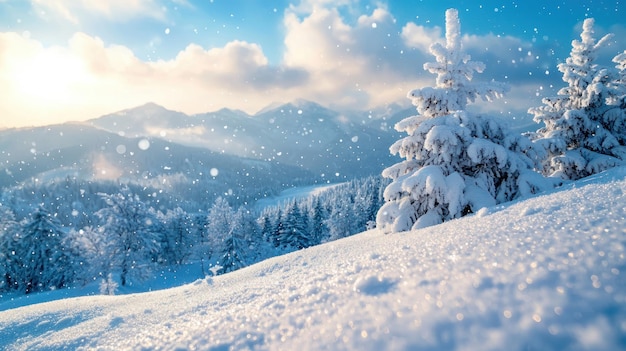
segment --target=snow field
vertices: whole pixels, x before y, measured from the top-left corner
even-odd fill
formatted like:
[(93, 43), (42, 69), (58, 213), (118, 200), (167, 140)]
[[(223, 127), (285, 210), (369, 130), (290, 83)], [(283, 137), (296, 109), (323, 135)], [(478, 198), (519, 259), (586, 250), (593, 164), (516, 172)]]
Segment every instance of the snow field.
[(626, 168), (618, 168), (574, 183), (552, 193), (517, 202), (484, 209), (479, 214), (411, 232), (385, 235), (375, 230), (271, 259), (237, 271), (168, 290), (122, 296), (94, 296), (59, 300), (0, 312), (0, 350), (239, 350), (243, 349), (278, 350), (626, 350)]

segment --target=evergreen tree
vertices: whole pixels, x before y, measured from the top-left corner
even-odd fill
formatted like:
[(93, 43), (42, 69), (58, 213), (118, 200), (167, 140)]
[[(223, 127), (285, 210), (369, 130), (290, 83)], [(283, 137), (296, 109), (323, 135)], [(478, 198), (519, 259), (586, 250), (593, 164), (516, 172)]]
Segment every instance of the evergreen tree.
[(318, 197), (314, 199), (314, 204), (309, 211), (309, 215), (310, 219), (309, 221), (311, 237), (312, 244), (315, 245), (319, 244), (326, 240), (328, 233), (328, 228), (326, 225), (325, 220), (326, 214), (324, 208), (323, 208), (321, 199)]
[(354, 216), (353, 227), (353, 232), (360, 232), (368, 229), (368, 222), (375, 220), (376, 213), (379, 207), (373, 207), (377, 202), (374, 198), (373, 186), (369, 178), (368, 178), (362, 186), (356, 188), (353, 209), (353, 213), (358, 213), (358, 216)]
[(612, 67), (605, 67), (596, 63), (599, 49), (606, 45), (611, 35), (606, 35), (598, 41), (594, 38), (594, 19), (586, 19), (583, 24), (581, 40), (573, 40), (571, 53), (564, 63), (558, 65), (559, 71), (563, 73), (562, 79), (568, 85), (558, 91), (558, 97), (543, 99), (544, 106), (529, 109), (529, 113), (534, 114), (534, 120), (545, 125), (531, 136), (549, 152), (543, 164), (542, 170), (545, 175), (567, 179), (576, 180), (618, 165), (624, 164), (623, 160), (626, 155), (624, 145), (624, 120), (623, 109), (616, 108), (619, 104), (618, 99), (620, 92), (618, 71)]
[(221, 257), (219, 263), (220, 267), (217, 273), (220, 274), (231, 272), (246, 266), (244, 255), (246, 248), (246, 243), (243, 234), (241, 223), (231, 216), (232, 221), (229, 227), (229, 232), (225, 234), (222, 247)]
[(437, 75), (436, 86), (413, 90), (408, 95), (419, 114), (405, 119), (396, 124), (396, 130), (405, 132), (409, 135), (390, 146), (391, 154), (398, 154), (407, 160), (383, 170), (383, 176), (393, 180), (385, 189), (384, 196), (386, 202), (377, 213), (377, 227), (386, 232), (397, 232), (429, 226), (473, 212), (484, 206), (489, 206), (537, 191), (543, 184), (534, 171), (536, 153), (530, 140), (513, 134), (497, 119), (486, 116), (475, 116), (465, 111), (467, 103), (472, 102), (478, 97), (488, 101), (501, 97), (507, 89), (501, 82), (477, 83), (471, 81), (475, 72), (481, 73), (485, 67), (483, 63), (472, 61), (462, 50), (459, 19), (457, 10), (450, 9), (446, 11), (446, 46), (436, 43), (429, 48), (437, 61), (424, 64), (424, 69)]
[(195, 213), (191, 215), (191, 221), (193, 229), (193, 237), (195, 238), (191, 244), (192, 246), (190, 260), (199, 261), (201, 265), (203, 277), (209, 275), (208, 267), (205, 267), (205, 262), (211, 258), (212, 254), (212, 247), (209, 239), (208, 228), (208, 216), (203, 213)]
[(106, 279), (104, 277), (101, 281), (99, 288), (100, 293), (104, 295), (115, 295), (115, 292), (118, 287), (117, 283), (114, 279), (112, 273), (108, 273), (110, 274), (107, 274)]
[(7, 288), (28, 293), (50, 289), (62, 288), (72, 283), (74, 276), (69, 254), (63, 244), (65, 233), (58, 220), (41, 206), (33, 214), (31, 220), (25, 223), (19, 231), (7, 236), (3, 246), (6, 261), (5, 266), (4, 278)]
[(220, 268), (217, 272), (219, 274), (230, 272), (241, 268), (258, 259), (261, 255), (257, 250), (262, 247), (263, 239), (262, 239), (259, 226), (249, 210), (241, 206), (237, 211), (233, 213), (229, 206), (220, 201), (223, 211), (213, 210), (211, 218), (216, 219), (216, 224), (224, 234), (222, 235), (223, 239), (220, 245), (220, 258), (219, 262)]
[(74, 269), (77, 273), (76, 280), (82, 280), (84, 284), (94, 281), (98, 278), (103, 278), (110, 273), (111, 268), (107, 256), (107, 238), (104, 234), (104, 227), (96, 228), (88, 226), (78, 230), (71, 229), (66, 237), (65, 245), (74, 258), (73, 263)]
[[(613, 86), (615, 98), (609, 103), (615, 107), (605, 113), (604, 118), (612, 133), (616, 137), (620, 144), (622, 146), (626, 145), (626, 50), (613, 58), (613, 62), (615, 62), (618, 73), (616, 81)], [(623, 147), (615, 148), (614, 151), (621, 160), (626, 160), (626, 153)]]
[[(324, 222), (329, 229), (329, 241), (333, 241), (351, 235), (355, 233), (355, 228), (353, 223), (355, 222), (355, 216), (361, 216), (363, 212), (354, 212), (354, 202), (350, 195), (340, 197), (334, 201), (328, 219)], [(366, 230), (364, 225), (361, 231)]]
[(207, 218), (208, 223), (207, 226), (207, 233), (212, 252), (214, 252), (218, 254), (224, 251), (225, 242), (229, 237), (231, 233), (235, 215), (233, 210), (226, 199), (222, 197), (218, 197), (210, 209)]
[(273, 226), (273, 230), (270, 237), (270, 243), (276, 248), (283, 246), (281, 242), (281, 233), (285, 230), (283, 221), (284, 221), (283, 211), (279, 208), (275, 216), (275, 221)]
[(261, 237), (262, 237), (264, 241), (269, 242), (271, 241), (272, 234), (274, 230), (272, 223), (269, 212), (265, 212), (262, 216), (259, 224), (261, 232)]
[(308, 226), (306, 222), (305, 216), (303, 216), (299, 207), (294, 200), (288, 207), (283, 217), (282, 223), (282, 227), (278, 234), (281, 247), (300, 249), (306, 248), (312, 245), (310, 238), (306, 230)]
[(19, 225), (15, 218), (14, 213), (7, 207), (0, 204), (0, 291), (14, 289), (18, 288), (13, 282), (16, 275), (15, 267), (13, 266), (15, 254), (12, 248), (16, 246), (15, 240), (19, 240)]
[(266, 242), (261, 231), (261, 227), (255, 218), (252, 212), (243, 206), (241, 206), (235, 214), (236, 221), (240, 224), (237, 226), (241, 229), (242, 237), (244, 242), (242, 254), (247, 265), (258, 261), (264, 258), (264, 251), (267, 247)]
[(107, 194), (100, 194), (108, 206), (96, 213), (103, 222), (104, 232), (107, 238), (107, 244), (105, 258), (112, 269), (119, 270), (120, 278), (120, 283), (123, 287), (133, 279), (143, 280), (149, 277), (155, 264), (154, 258), (159, 251), (161, 238), (155, 228), (156, 219), (139, 197), (130, 191), (128, 187), (123, 187), (120, 193), (111, 195)]
[(194, 241), (198, 239), (194, 235), (194, 226), (191, 218), (182, 208), (178, 207), (173, 210), (169, 210), (164, 214), (159, 214), (159, 218), (163, 225), (162, 239), (161, 248), (163, 259), (170, 264), (182, 265), (191, 254)]

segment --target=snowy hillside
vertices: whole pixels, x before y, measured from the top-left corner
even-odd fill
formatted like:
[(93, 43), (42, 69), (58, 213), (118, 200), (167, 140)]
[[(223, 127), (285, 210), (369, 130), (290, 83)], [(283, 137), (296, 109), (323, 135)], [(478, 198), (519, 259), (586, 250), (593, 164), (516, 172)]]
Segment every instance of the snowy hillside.
[[(148, 187), (158, 186), (158, 191), (170, 200), (180, 198), (200, 204), (209, 203), (229, 189), (234, 189), (235, 195), (250, 202), (275, 194), (287, 187), (305, 183), (309, 184), (320, 178), (313, 173), (298, 167), (272, 162), (240, 157), (211, 151), (204, 148), (190, 147), (160, 139), (120, 135), (80, 123), (68, 123), (44, 127), (13, 129), (0, 132), (0, 155), (3, 161), (0, 171), (0, 188), (18, 187), (32, 183), (41, 186), (62, 182), (67, 178), (89, 181), (128, 181)], [(8, 203), (16, 200), (16, 196), (10, 196)], [(33, 194), (38, 194), (45, 191), (38, 189)], [(29, 199), (31, 203), (42, 202)], [(61, 207), (68, 204), (62, 202)]]
[(295, 350), (626, 350), (626, 168), (618, 168), (574, 183), (552, 193), (523, 201), (482, 210), (475, 215), (414, 232), (384, 235), (375, 230), (271, 259), (235, 272), (167, 290), (133, 295), (83, 297), (50, 302), (0, 312), (0, 350), (59, 350), (63, 349), (136, 350), (226, 350), (230, 349)]

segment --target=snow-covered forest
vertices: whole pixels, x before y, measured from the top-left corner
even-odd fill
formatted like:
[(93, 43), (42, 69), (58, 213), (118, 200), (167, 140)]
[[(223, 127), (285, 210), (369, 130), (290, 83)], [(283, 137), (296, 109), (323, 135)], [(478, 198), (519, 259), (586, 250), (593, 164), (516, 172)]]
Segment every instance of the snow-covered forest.
[[(17, 291), (25, 293), (77, 286), (101, 281), (114, 273), (121, 285), (138, 284), (151, 277), (152, 272), (164, 266), (177, 266), (194, 263), (202, 267), (204, 274), (220, 274), (235, 270), (271, 257), (361, 232), (371, 227), (382, 201), (382, 189), (386, 183), (381, 177), (368, 177), (337, 185), (319, 194), (266, 207), (261, 213), (245, 206), (232, 207), (224, 197), (217, 197), (206, 211), (188, 212), (177, 206), (167, 207), (141, 188), (124, 184), (119, 187), (108, 183), (98, 191), (93, 191), (98, 184), (67, 181), (30, 191), (42, 197), (40, 204), (29, 213), (23, 207), (20, 219), (9, 205), (2, 205), (1, 270), (3, 278), (1, 289), (6, 292)], [(22, 203), (32, 198), (24, 196), (24, 187), (19, 187), (20, 192), (6, 193), (5, 198), (13, 199), (9, 203)], [(53, 213), (46, 209), (45, 203), (55, 204)], [(47, 197), (57, 200), (47, 203)]]
[[(226, 145), (250, 128), (258, 133), (280, 133), (282, 141), (299, 145), (283, 152), (273, 143), (271, 156), (246, 148), (241, 155), (226, 155), (224, 150), (196, 153), (194, 148), (138, 135), (138, 150), (126, 150), (124, 133), (105, 129), (118, 124), (105, 118), (77, 128), (103, 138), (105, 146), (91, 145), (90, 154), (111, 157), (103, 171), (85, 176), (86, 165), (65, 163), (84, 156), (73, 145), (39, 153), (32, 144), (33, 163), (8, 160), (14, 151), (5, 151), (7, 165), (0, 194), (0, 301), (71, 289), (110, 295), (141, 290), (142, 284), (158, 279), (158, 272), (194, 269), (196, 283), (150, 296), (168, 307), (149, 317), (156, 311), (142, 304), (143, 311), (122, 312), (136, 296), (89, 298), (69, 313), (58, 305), (22, 307), (15, 319), (0, 311), (0, 327), (15, 335), (0, 338), (0, 345), (12, 349), (42, 349), (115, 347), (136, 349), (278, 349), (282, 347), (356, 349), (547, 349), (618, 350), (626, 345), (624, 314), (626, 256), (624, 183), (626, 160), (626, 51), (616, 52), (611, 65), (598, 64), (598, 52), (613, 35), (595, 36), (593, 18), (585, 19), (579, 39), (573, 40), (570, 56), (557, 67), (564, 83), (555, 97), (544, 96), (542, 105), (528, 109), (538, 127), (522, 134), (499, 116), (467, 108), (479, 99), (489, 104), (506, 95), (509, 85), (479, 79), (486, 66), (464, 52), (459, 11), (450, 8), (445, 15), (445, 42), (429, 46), (435, 62), (425, 62), (422, 69), (435, 75), (434, 84), (407, 92), (414, 108), (410, 116), (397, 110), (376, 127), (362, 124), (335, 126), (331, 112), (313, 103), (307, 113), (297, 106), (280, 108), (280, 114), (303, 120), (294, 129), (238, 125)], [(211, 310), (210, 327), (224, 334), (202, 335), (208, 331), (172, 315), (179, 306), (165, 300), (190, 293), (190, 305), (181, 308), (192, 318)], [(310, 162), (298, 147), (313, 148), (315, 127), (323, 128), (325, 140), (316, 140), (330, 156), (309, 150)], [(280, 191), (316, 185), (320, 191), (281, 200)], [(399, 136), (385, 127), (388, 119), (403, 136), (390, 144), (389, 151), (365, 148)], [(130, 337), (129, 321), (142, 325), (136, 338), (112, 340), (116, 330)], [(50, 316), (30, 335), (27, 326), (38, 313)], [(264, 287), (258, 280), (279, 280), (290, 293)], [(151, 154), (168, 151), (167, 163), (155, 168)], [(352, 165), (364, 162), (381, 171), (373, 175)], [(72, 335), (73, 328), (86, 324), (84, 340)], [(214, 301), (197, 291), (203, 289), (217, 293)], [(225, 327), (248, 326), (241, 335)], [(277, 310), (277, 320), (262, 310), (266, 307)], [(333, 175), (332, 164), (349, 162)], [(188, 338), (182, 330), (173, 321), (190, 328)], [(255, 295), (264, 307), (253, 308)], [(102, 313), (117, 315), (103, 322)], [(98, 328), (105, 330), (101, 340), (96, 336)], [(223, 312), (224, 325), (215, 324)], [(273, 293), (285, 301), (271, 300)], [(252, 310), (248, 317), (240, 308)], [(322, 172), (313, 169), (323, 163)]]

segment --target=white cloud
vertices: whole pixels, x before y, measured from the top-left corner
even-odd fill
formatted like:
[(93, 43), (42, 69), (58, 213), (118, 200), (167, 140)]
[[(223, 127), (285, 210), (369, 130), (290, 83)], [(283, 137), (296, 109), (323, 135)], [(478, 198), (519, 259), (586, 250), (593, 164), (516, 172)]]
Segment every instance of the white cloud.
[(205, 112), (223, 107), (238, 108), (253, 112), (265, 106), (271, 100), (307, 80), (307, 74), (302, 70), (270, 66), (259, 45), (238, 41), (228, 43), (225, 47), (207, 50), (191, 43), (172, 60), (152, 62), (141, 61), (128, 47), (114, 45), (106, 46), (101, 39), (82, 33), (76, 33), (65, 47), (45, 47), (35, 40), (25, 38), (14, 33), (0, 33), (0, 90), (10, 97), (0, 100), (0, 115), (6, 116), (5, 125), (36, 125), (52, 123), (58, 118), (81, 120), (151, 101), (157, 102), (170, 108), (192, 113)]
[[(441, 28), (427, 28), (408, 23), (399, 34), (395, 18), (382, 6), (348, 23), (331, 3), (325, 0), (305, 2), (312, 10), (306, 13), (306, 5), (286, 10), (284, 20), (285, 32), (283, 60), (279, 65), (271, 65), (259, 44), (235, 40), (222, 47), (209, 49), (190, 43), (172, 59), (149, 62), (141, 59), (128, 47), (103, 43), (102, 39), (78, 32), (64, 46), (44, 47), (39, 41), (12, 33), (0, 33), (0, 91), (7, 92), (0, 102), (0, 114), (14, 120), (6, 125), (26, 125), (54, 123), (60, 118), (80, 120), (153, 101), (169, 108), (189, 113), (206, 112), (224, 107), (240, 109), (252, 113), (275, 101), (287, 102), (299, 98), (310, 99), (333, 107), (366, 109), (397, 101), (407, 103), (406, 94), (410, 89), (433, 84), (435, 77), (423, 71), (423, 63), (434, 59), (427, 51), (431, 43), (442, 39)], [(475, 60), (488, 59), (487, 71), (475, 78), (486, 80), (520, 72), (528, 87), (524, 89), (514, 89), (507, 97), (508, 107), (523, 111), (529, 106), (522, 106), (532, 85), (525, 68), (538, 67), (535, 55), (528, 55), (533, 46), (513, 37), (464, 35), (463, 40), (466, 49)], [(92, 4), (92, 10), (104, 13), (121, 4), (115, 0), (100, 8)], [(146, 1), (127, 0), (138, 7), (154, 3)], [(69, 0), (46, 0), (51, 4), (69, 4)], [(92, 3), (82, 0), (81, 7)]]
[(340, 107), (365, 108), (404, 98), (410, 87), (414, 85), (421, 73), (414, 69), (419, 53), (407, 51), (396, 33), (395, 20), (385, 8), (377, 8), (369, 15), (360, 16), (354, 25), (347, 24), (335, 8), (316, 7), (311, 13), (303, 17), (299, 14), (287, 10), (284, 21), (286, 30), (284, 62), (287, 66), (304, 68), (310, 74), (311, 78), (303, 96), (324, 103)]
[(424, 52), (428, 52), (431, 45), (435, 42), (443, 42), (442, 33), (442, 29), (437, 26), (431, 28), (415, 25), (417, 24), (410, 22), (403, 27), (401, 35), (406, 45), (410, 47), (416, 48)]

